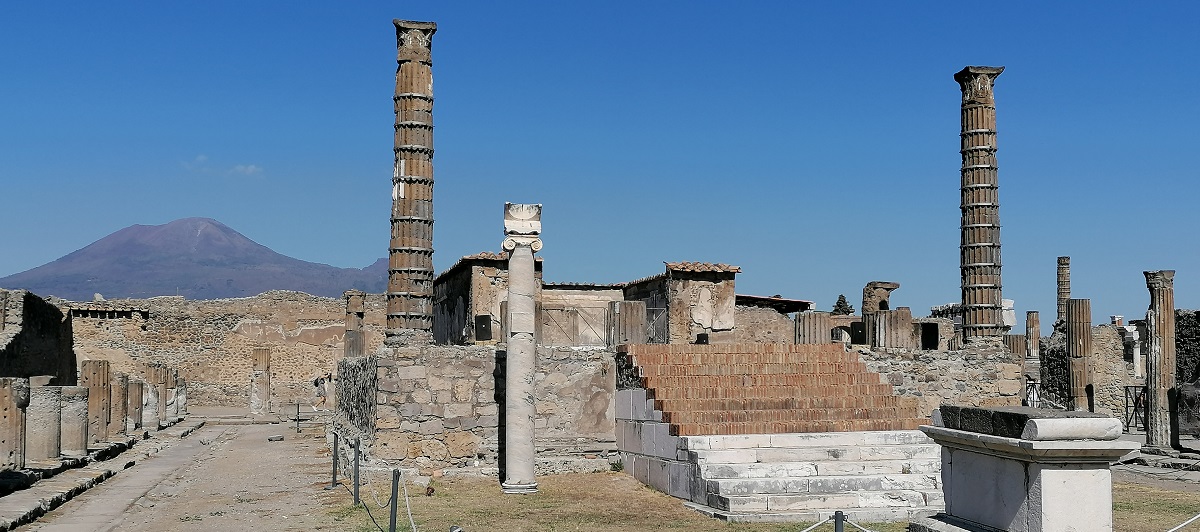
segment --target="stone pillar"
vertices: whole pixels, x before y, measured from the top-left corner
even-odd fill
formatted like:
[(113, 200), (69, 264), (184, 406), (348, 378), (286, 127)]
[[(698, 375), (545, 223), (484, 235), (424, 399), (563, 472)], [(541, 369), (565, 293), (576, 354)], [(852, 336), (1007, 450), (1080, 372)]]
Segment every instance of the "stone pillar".
[(968, 66), (954, 75), (962, 90), (961, 119), (961, 224), (960, 261), (963, 314), (962, 329), (965, 342), (977, 337), (999, 336), (1004, 334), (1001, 272), (1002, 268), (996, 151), (996, 110), (993, 90), (994, 80), (1004, 71), (1003, 67)]
[(143, 386), (142, 427), (151, 430), (159, 430), (162, 419), (160, 418), (158, 409), (159, 401), (159, 386), (155, 381), (152, 367), (146, 374), (146, 381)]
[(26, 461), (47, 461), (59, 459), (61, 449), (61, 426), (62, 386), (31, 386), (29, 406), (26, 411)]
[(358, 290), (347, 290), (343, 295), (346, 306), (344, 345), (343, 357), (361, 357), (365, 355), (366, 351), (364, 331), (365, 311), (365, 293)]
[(177, 422), (180, 418), (178, 408), (178, 370), (174, 368), (168, 368), (167, 373), (167, 395), (168, 399), (166, 405), (166, 416), (172, 423)]
[(387, 309), (386, 340), (390, 346), (412, 341), (432, 342), (433, 226), (433, 83), (431, 55), (431, 41), (436, 29), (436, 23), (394, 20), (397, 36), (397, 68), (394, 102), (395, 118), (394, 163)]
[(534, 395), (534, 374), (536, 367), (536, 287), (534, 253), (541, 249), (540, 230), (541, 204), (506, 204), (504, 212), (505, 239), (502, 247), (510, 253), (508, 264), (509, 281), (507, 305), (508, 317), (507, 350), (505, 380), (505, 479), (502, 485), (504, 493), (536, 493), (535, 466), (534, 420), (536, 413)]
[(1089, 388), (1093, 383), (1093, 363), (1091, 337), (1091, 316), (1089, 299), (1068, 299), (1066, 322), (1067, 353), (1069, 362), (1071, 409), (1078, 411), (1094, 411), (1094, 388)]
[(145, 387), (143, 382), (139, 380), (135, 380), (131, 378), (128, 383), (127, 400), (127, 412), (126, 427), (128, 433), (143, 427), (143, 410)]
[(0, 470), (19, 470), (25, 468), (26, 411), (30, 401), (29, 379), (5, 377), (0, 379)]
[(1147, 442), (1145, 446), (1159, 448), (1178, 447), (1178, 433), (1174, 429), (1172, 416), (1173, 404), (1177, 393), (1175, 388), (1176, 352), (1175, 310), (1173, 292), (1174, 270), (1144, 271), (1151, 300), (1146, 316), (1147, 332), (1146, 336), (1148, 361), (1146, 375), (1148, 413), (1146, 421)]
[(63, 386), (61, 390), (62, 405), (61, 410), (61, 455), (66, 456), (78, 457), (87, 456), (88, 450), (89, 436), (88, 432), (89, 424), (89, 388), (85, 386)]
[(1026, 326), (1026, 348), (1024, 368), (1024, 374), (1027, 381), (1040, 382), (1040, 313), (1037, 311), (1027, 311)]
[(830, 312), (811, 311), (798, 313), (796, 319), (796, 344), (825, 344), (834, 342), (832, 336), (833, 322)]
[(89, 444), (106, 441), (108, 437), (111, 381), (109, 361), (104, 360), (82, 360), (80, 364), (80, 385), (89, 388), (88, 413), (89, 426), (88, 428)]
[(609, 303), (609, 322), (607, 344), (611, 346), (627, 344), (645, 344), (647, 340), (646, 304), (642, 301), (614, 301)]
[(107, 431), (110, 440), (127, 434), (127, 423), (129, 378), (127, 374), (118, 372), (113, 375), (110, 384), (110, 407)]
[(169, 425), (171, 421), (168, 415), (168, 369), (164, 366), (156, 366), (153, 370), (153, 380), (155, 389), (155, 394), (157, 401), (156, 410), (156, 414), (159, 420), (159, 428)]
[(271, 396), (271, 373), (270, 369), (271, 349), (265, 347), (253, 348), (252, 354), (253, 360), (253, 367), (250, 379), (250, 413), (258, 415), (265, 414), (271, 410), (270, 402)]
[(181, 378), (176, 378), (176, 392), (177, 412), (179, 417), (186, 417), (187, 413), (187, 388), (185, 379)]
[(1070, 285), (1070, 256), (1061, 256), (1057, 258), (1057, 312), (1056, 323), (1061, 323), (1066, 320), (1067, 304), (1071, 294)]

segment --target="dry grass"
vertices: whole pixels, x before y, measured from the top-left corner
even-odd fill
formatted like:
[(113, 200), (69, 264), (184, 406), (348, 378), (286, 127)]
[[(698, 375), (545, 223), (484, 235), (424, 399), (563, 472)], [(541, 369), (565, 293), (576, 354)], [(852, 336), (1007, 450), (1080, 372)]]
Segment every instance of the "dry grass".
[[(798, 531), (808, 526), (801, 524), (732, 524), (706, 517), (683, 506), (679, 500), (648, 488), (624, 473), (596, 473), (540, 477), (540, 493), (530, 496), (502, 495), (497, 480), (476, 478), (434, 481), (435, 495), (429, 497), (410, 486), (410, 503), (418, 530), (425, 532), (445, 532), (452, 525), (461, 526), (467, 532), (494, 530), (523, 531), (619, 532), (671, 530), (741, 532)], [(1182, 483), (1146, 483), (1116, 482), (1113, 489), (1115, 530), (1122, 532), (1163, 532), (1200, 512), (1200, 487)], [(347, 495), (331, 513), (350, 530), (365, 532), (376, 530), (363, 509), (350, 507)], [(388, 509), (378, 507), (368, 489), (378, 489), (377, 500), (386, 503), (390, 487), (381, 482), (363, 489), (363, 499), (384, 531), (388, 525)], [(907, 523), (858, 523), (875, 532), (901, 532), (907, 530)], [(407, 531), (407, 516), (401, 500), (397, 529)], [(832, 530), (831, 524), (817, 531)]]

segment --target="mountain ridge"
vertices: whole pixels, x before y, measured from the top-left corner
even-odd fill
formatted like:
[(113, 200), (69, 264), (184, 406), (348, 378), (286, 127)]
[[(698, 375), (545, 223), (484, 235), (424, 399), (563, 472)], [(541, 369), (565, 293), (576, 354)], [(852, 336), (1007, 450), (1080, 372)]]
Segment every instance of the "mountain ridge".
[(96, 292), (108, 298), (143, 298), (166, 295), (181, 295), (191, 299), (215, 299), (252, 296), (270, 290), (293, 290), (326, 297), (340, 297), (345, 290), (353, 288), (369, 292), (384, 292), (387, 280), (387, 260), (382, 258), (363, 268), (342, 268), (305, 261), (280, 254), (252, 240), (215, 219), (198, 217), (180, 219), (160, 225), (130, 225), (49, 263), (5, 277), (0, 277), (0, 287), (29, 290), (40, 295), (52, 295), (70, 300), (90, 300)]

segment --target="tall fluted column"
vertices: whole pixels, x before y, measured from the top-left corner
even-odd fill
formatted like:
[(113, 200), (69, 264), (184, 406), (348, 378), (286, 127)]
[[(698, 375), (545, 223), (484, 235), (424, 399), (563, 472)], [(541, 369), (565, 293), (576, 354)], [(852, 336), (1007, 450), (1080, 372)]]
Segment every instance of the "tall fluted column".
[(1175, 336), (1175, 319), (1173, 291), (1174, 270), (1144, 271), (1151, 300), (1146, 316), (1148, 353), (1148, 366), (1146, 374), (1148, 413), (1146, 421), (1147, 446), (1164, 448), (1177, 446), (1178, 436), (1172, 425), (1170, 404), (1175, 394), (1176, 349)]
[(397, 67), (394, 103), (395, 115), (394, 162), (387, 304), (386, 338), (389, 344), (432, 341), (433, 227), (433, 80), (431, 68), (431, 39), (436, 30), (436, 23), (394, 20), (397, 36)]
[(994, 80), (1004, 71), (1003, 67), (968, 66), (954, 75), (962, 90), (961, 121), (961, 229), (960, 258), (964, 340), (980, 337), (1005, 335), (1002, 313), (1001, 251), (996, 150), (996, 111), (993, 90)]
[(503, 248), (510, 252), (508, 267), (508, 298), (507, 303), (508, 321), (505, 384), (505, 479), (502, 485), (504, 493), (533, 493), (537, 491), (535, 473), (534, 418), (536, 414), (534, 399), (534, 374), (536, 367), (536, 287), (534, 253), (541, 249), (540, 230), (541, 204), (506, 204), (504, 213), (505, 237)]
[(1057, 258), (1057, 312), (1056, 323), (1060, 323), (1066, 319), (1067, 305), (1071, 293), (1070, 286), (1070, 256), (1061, 256)]
[(1040, 313), (1037, 311), (1027, 311), (1026, 324), (1026, 348), (1024, 368), (1024, 375), (1028, 381), (1039, 382), (1040, 378)]
[(1072, 410), (1083, 411), (1094, 411), (1094, 387), (1089, 391), (1089, 386), (1093, 384), (1094, 365), (1092, 355), (1090, 299), (1068, 299), (1066, 322), (1067, 352), (1069, 363), (1070, 393), (1072, 401)]

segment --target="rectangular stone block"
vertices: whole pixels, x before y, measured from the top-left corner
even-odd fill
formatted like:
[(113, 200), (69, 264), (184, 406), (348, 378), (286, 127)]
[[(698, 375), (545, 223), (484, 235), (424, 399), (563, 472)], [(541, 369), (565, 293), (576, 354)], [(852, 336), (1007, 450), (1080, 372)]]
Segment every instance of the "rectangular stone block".
[(633, 390), (629, 389), (617, 390), (614, 395), (615, 418), (619, 420), (625, 420), (632, 419), (632, 398)]

